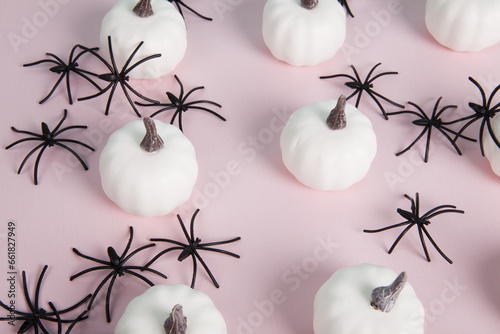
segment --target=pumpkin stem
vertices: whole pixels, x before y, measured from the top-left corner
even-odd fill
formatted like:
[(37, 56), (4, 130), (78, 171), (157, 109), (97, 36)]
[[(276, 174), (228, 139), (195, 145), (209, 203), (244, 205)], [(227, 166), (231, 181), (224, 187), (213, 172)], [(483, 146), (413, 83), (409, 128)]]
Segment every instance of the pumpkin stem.
[(187, 330), (187, 318), (183, 314), (183, 309), (181, 305), (177, 303), (173, 308), (171, 313), (164, 323), (164, 327), (166, 334), (185, 334)]
[(407, 276), (406, 272), (401, 272), (392, 284), (388, 286), (384, 286), (375, 288), (372, 292), (371, 297), (372, 298), (371, 305), (374, 309), (378, 309), (384, 312), (390, 312), (394, 306), (400, 293), (404, 287), (407, 281)]
[(327, 126), (332, 130), (338, 130), (342, 129), (346, 127), (346, 118), (345, 111), (346, 101), (346, 97), (343, 95), (341, 95), (338, 100), (337, 105), (331, 111), (326, 121)]
[(143, 18), (145, 18), (153, 15), (154, 14), (151, 3), (151, 0), (140, 0), (133, 9), (133, 12), (139, 16)]
[(319, 0), (301, 0), (301, 7), (302, 7), (306, 9), (311, 10), (317, 6)]
[(148, 152), (154, 152), (158, 151), (164, 147), (164, 143), (162, 139), (158, 134), (154, 121), (149, 117), (145, 117), (143, 120), (146, 129), (146, 133), (143, 139), (140, 144), (141, 148)]

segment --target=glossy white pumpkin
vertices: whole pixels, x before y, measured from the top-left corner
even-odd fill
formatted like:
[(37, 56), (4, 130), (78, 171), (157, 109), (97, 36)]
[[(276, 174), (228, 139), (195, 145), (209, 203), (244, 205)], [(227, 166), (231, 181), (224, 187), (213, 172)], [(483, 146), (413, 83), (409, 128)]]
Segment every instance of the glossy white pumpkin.
[[(492, 138), (487, 128), (485, 128), (483, 136), (483, 146), (485, 155), (489, 161), (491, 167), (493, 171), (496, 175), (500, 176), (500, 149), (495, 143)], [(496, 116), (491, 119), (491, 123), (493, 131), (497, 139), (500, 140), (500, 117)]]
[(342, 190), (347, 188), (359, 181), (366, 175), (375, 156), (377, 148), (376, 139), (370, 120), (352, 105), (346, 104), (345, 112), (347, 125), (344, 129), (332, 130), (326, 125), (326, 120), (331, 111), (337, 104), (337, 100), (328, 100), (310, 104), (297, 110), (291, 115), (282, 132), (280, 142), (283, 162), (289, 171), (302, 183), (314, 189), (326, 191), (331, 190)]
[(187, 319), (187, 334), (227, 334), (226, 324), (222, 315), (208, 296), (183, 284), (176, 284), (172, 285), (157, 285), (150, 288), (144, 293), (134, 298), (128, 305), (124, 313), (118, 322), (115, 328), (115, 334), (166, 334), (163, 326), (166, 319), (170, 314), (172, 309), (176, 304), (180, 304), (183, 308), (183, 312)]
[(430, 33), (438, 42), (447, 47), (456, 51), (479, 51), (500, 42), (500, 31), (499, 27), (500, 17), (500, 0), (427, 0), (426, 6), (425, 19), (426, 25)]
[(310, 10), (301, 7), (300, 0), (268, 0), (264, 7), (263, 20), (263, 37), (265, 43), (275, 58), (296, 66), (315, 65), (331, 58), (340, 48), (345, 40), (346, 32), (346, 15), (344, 10), (337, 0), (319, 0), (318, 5)]
[(139, 146), (146, 132), (143, 120), (136, 120), (129, 123), (111, 135), (101, 154), (99, 164), (102, 187), (107, 196), (122, 209), (127, 212), (147, 217), (167, 214), (187, 200), (190, 196), (195, 184), (198, 173), (198, 167), (194, 148), (192, 144), (177, 127), (160, 121), (154, 120), (159, 135), (165, 143), (164, 148), (157, 152), (148, 153)]
[(121, 0), (106, 14), (102, 22), (100, 37), (101, 49), (109, 58), (108, 41), (108, 36), (112, 37), (113, 52), (117, 65), (120, 70), (130, 55), (140, 42), (144, 42), (132, 61), (131, 65), (145, 57), (155, 54), (160, 53), (161, 57), (147, 61), (130, 72), (129, 77), (139, 79), (149, 79), (156, 78), (169, 73), (180, 63), (184, 56), (187, 46), (187, 34), (184, 20), (172, 3), (165, 0), (150, 0), (154, 14), (143, 19), (132, 11), (139, 0)]
[(413, 334), (424, 334), (424, 307), (416, 295), (412, 287), (408, 282), (401, 292), (394, 307), (388, 314), (375, 309), (370, 305), (372, 290), (377, 287), (390, 285), (398, 275), (392, 270), (385, 267), (368, 264), (362, 264), (354, 266), (343, 268), (334, 273), (317, 292), (314, 302), (314, 312), (313, 325), (315, 334)]

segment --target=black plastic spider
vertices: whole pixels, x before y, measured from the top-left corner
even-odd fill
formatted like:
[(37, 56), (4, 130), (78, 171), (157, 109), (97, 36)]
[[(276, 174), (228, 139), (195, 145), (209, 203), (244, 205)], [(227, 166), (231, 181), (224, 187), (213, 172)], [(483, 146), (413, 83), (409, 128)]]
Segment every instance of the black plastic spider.
[(471, 77), (469, 79), (480, 91), (482, 99), (482, 105), (471, 102), (470, 101), (469, 106), (474, 112), (474, 114), (461, 118), (449, 123), (451, 124), (467, 120), (468, 121), (458, 132), (455, 138), (455, 142), (460, 137), (463, 131), (472, 124), (477, 121), (482, 119), (479, 132), (479, 140), (481, 153), (484, 157), (483, 138), (484, 130), (486, 125), (489, 134), (496, 145), (500, 148), (500, 142), (495, 134), (491, 124), (491, 119), (495, 116), (497, 112), (500, 112), (500, 102), (493, 106), (491, 106), (495, 95), (500, 89), (500, 85), (497, 86), (492, 92), (488, 99), (486, 99), (485, 91), (477, 81)]
[(180, 215), (176, 215), (180, 224), (188, 243), (187, 244), (170, 239), (154, 238), (149, 240), (153, 242), (164, 242), (171, 243), (178, 246), (171, 247), (164, 250), (158, 254), (144, 266), (149, 267), (154, 262), (163, 255), (174, 250), (182, 250), (177, 261), (182, 261), (190, 256), (191, 256), (193, 264), (193, 273), (191, 285), (191, 288), (194, 288), (196, 280), (197, 270), (197, 260), (200, 262), (216, 287), (219, 288), (219, 284), (202, 258), (199, 253), (198, 250), (210, 251), (225, 254), (236, 258), (240, 258), (240, 256), (234, 253), (225, 250), (213, 248), (211, 246), (226, 244), (236, 242), (242, 238), (238, 237), (229, 240), (216, 242), (205, 243), (201, 243), (201, 239), (197, 237), (194, 237), (194, 221), (200, 209), (197, 209), (192, 216), (190, 226), (190, 233), (188, 233)]
[(216, 106), (220, 108), (222, 106), (215, 102), (207, 100), (198, 100), (189, 102), (185, 102), (191, 94), (196, 91), (204, 88), (204, 86), (200, 86), (192, 89), (184, 95), (184, 87), (179, 78), (175, 74), (174, 77), (180, 86), (179, 98), (170, 92), (166, 92), (167, 95), (171, 103), (159, 103), (146, 104), (137, 102), (135, 103), (141, 106), (161, 106), (162, 108), (152, 114), (150, 117), (154, 118), (153, 117), (162, 112), (175, 109), (175, 111), (171, 119), (170, 124), (173, 124), (178, 115), (178, 121), (179, 129), (183, 132), (182, 121), (182, 113), (190, 109), (202, 110), (214, 115), (223, 121), (227, 121), (224, 117), (212, 110), (205, 107), (197, 106), (195, 104), (208, 104)]
[(28, 141), (41, 141), (42, 143), (38, 145), (29, 152), (23, 160), (17, 172), (19, 175), (26, 162), (31, 156), (35, 152), (40, 149), (40, 151), (37, 156), (34, 168), (34, 184), (38, 185), (38, 168), (41, 157), (47, 147), (52, 147), (55, 145), (63, 148), (69, 152), (78, 159), (84, 169), (88, 170), (87, 166), (80, 156), (72, 149), (63, 143), (72, 143), (80, 145), (94, 152), (94, 149), (85, 143), (71, 139), (63, 139), (55, 138), (63, 132), (73, 129), (85, 129), (88, 127), (80, 124), (59, 129), (67, 116), (67, 111), (65, 108), (63, 117), (54, 129), (51, 131), (46, 123), (42, 122), (41, 124), (42, 134), (27, 131), (19, 130), (13, 127), (10, 128), (17, 133), (27, 134), (31, 136), (14, 142), (6, 147), (7, 150), (20, 143)]
[(352, 12), (349, 7), (348, 2), (347, 0), (338, 0), (340, 4), (344, 7), (345, 7), (346, 10), (348, 14), (352, 17), (354, 17), (353, 13)]
[(161, 57), (161, 54), (155, 54), (144, 58), (138, 61), (129, 67), (132, 60), (144, 42), (142, 42), (136, 47), (123, 66), (121, 70), (118, 70), (113, 53), (111, 37), (108, 35), (108, 44), (111, 63), (110, 65), (104, 58), (94, 51), (84, 46), (79, 46), (84, 50), (91, 53), (101, 61), (109, 69), (110, 73), (97, 75), (97, 77), (109, 83), (106, 87), (95, 94), (82, 98), (78, 98), (78, 101), (88, 100), (102, 95), (111, 89), (107, 102), (105, 111), (105, 115), (109, 114), (110, 105), (116, 88), (119, 83), (129, 103), (138, 117), (142, 117), (141, 116), (131, 99), (127, 89), (129, 90), (138, 97), (146, 101), (153, 103), (157, 103), (158, 101), (149, 98), (136, 91), (128, 82), (129, 78), (128, 74), (138, 66), (149, 60), (156, 58)]
[(189, 6), (184, 2), (181, 0), (166, 0), (169, 1), (171, 3), (175, 3), (175, 4), (179, 11), (179, 12), (183, 18), (184, 16), (181, 7), (182, 6), (184, 7), (199, 17), (206, 20), (210, 21), (214, 20), (212, 18), (205, 16), (199, 13)]
[[(59, 57), (52, 53), (46, 53), (46, 55), (55, 59), (45, 59), (23, 65), (24, 67), (28, 67), (45, 63), (51, 63), (56, 65), (50, 68), (51, 73), (52, 72), (60, 75), (58, 79), (53, 87), (46, 97), (42, 99), (39, 103), (42, 104), (50, 98), (62, 80), (66, 77), (66, 87), (69, 104), (73, 104), (73, 101), (70, 84), (70, 73), (72, 72), (84, 78), (100, 91), (102, 89), (87, 75), (96, 76), (94, 73), (78, 68), (79, 65), (77, 61), (82, 56), (88, 52), (86, 50), (79, 52), (75, 57), (74, 54), (79, 45), (75, 45), (72, 49), (69, 56), (68, 63), (66, 63)], [(99, 48), (93, 48), (89, 50), (97, 51)]]
[(445, 110), (458, 107), (454, 105), (448, 105), (442, 108), (438, 111), (439, 104), (442, 98), (443, 97), (439, 97), (435, 104), (431, 117), (429, 118), (422, 108), (412, 102), (407, 102), (411, 105), (416, 108), (419, 112), (407, 110), (387, 113), (387, 115), (408, 114), (416, 115), (418, 119), (412, 121), (412, 124), (424, 127), (422, 131), (414, 141), (410, 145), (400, 152), (396, 153), (396, 156), (402, 155), (413, 147), (424, 135), (427, 131), (427, 137), (424, 161), (428, 163), (429, 152), (432, 130), (433, 127), (443, 134), (453, 146), (458, 154), (462, 155), (461, 151), (457, 145), (455, 140), (447, 133), (450, 133), (464, 139), (475, 142), (475, 139), (460, 135), (456, 132), (445, 126), (452, 122), (444, 122), (440, 117)]
[(397, 211), (406, 221), (380, 229), (374, 230), (363, 230), (367, 233), (376, 233), (406, 225), (408, 225), (397, 238), (387, 253), (391, 254), (395, 247), (407, 232), (415, 225), (417, 225), (420, 238), (427, 261), (431, 262), (427, 249), (423, 234), (424, 233), (432, 244), (441, 255), (451, 264), (453, 263), (440, 249), (430, 235), (425, 226), (431, 224), (430, 219), (438, 215), (445, 213), (457, 213), (464, 214), (464, 211), (460, 210), (456, 210), (456, 206), (452, 205), (444, 205), (438, 206), (428, 211), (420, 217), (419, 210), (419, 193), (416, 193), (416, 200), (405, 194), (404, 197), (411, 201), (411, 212), (398, 208)]
[(380, 109), (385, 119), (389, 119), (381, 103), (377, 98), (378, 97), (386, 101), (391, 104), (400, 108), (404, 108), (404, 106), (393, 101), (372, 90), (373, 82), (380, 77), (387, 75), (397, 75), (399, 72), (386, 72), (380, 73), (371, 78), (370, 78), (376, 68), (382, 64), (378, 62), (370, 71), (363, 83), (355, 67), (352, 64), (351, 67), (353, 70), (355, 77), (347, 74), (339, 74), (327, 76), (321, 76), (320, 79), (327, 79), (339, 77), (344, 77), (348, 78), (352, 80), (352, 82), (346, 82), (345, 86), (355, 90), (352, 94), (347, 97), (347, 101), (348, 100), (358, 93), (358, 95), (355, 106), (358, 108), (363, 91), (366, 91), (369, 96), (374, 100)]
[(138, 248), (127, 255), (133, 239), (133, 228), (131, 225), (130, 230), (130, 236), (127, 244), (123, 252), (119, 257), (115, 250), (112, 246), (107, 248), (107, 253), (110, 260), (102, 260), (82, 254), (75, 248), (73, 248), (74, 253), (83, 258), (100, 264), (100, 265), (83, 270), (70, 277), (71, 281), (87, 273), (99, 270), (110, 270), (111, 272), (103, 279), (94, 292), (89, 302), (87, 310), (90, 310), (94, 301), (102, 287), (110, 280), (107, 290), (105, 302), (105, 308), (107, 323), (111, 322), (110, 307), (110, 300), (112, 288), (117, 277), (121, 277), (127, 274), (137, 277), (152, 287), (154, 284), (144, 276), (133, 271), (134, 270), (147, 271), (158, 275), (163, 278), (167, 278), (165, 275), (158, 271), (148, 268), (145, 266), (134, 266), (126, 265), (126, 262), (133, 256), (139, 252), (148, 248), (155, 246), (155, 244), (149, 244)]
[(39, 306), (39, 302), (41, 286), (45, 273), (49, 267), (45, 264), (40, 274), (36, 286), (34, 300), (32, 300), (28, 291), (26, 275), (25, 271), (22, 272), (22, 283), (24, 296), (30, 311), (25, 312), (9, 308), (9, 306), (0, 301), (0, 307), (14, 314), (13, 318), (7, 317), (1, 317), (0, 321), (23, 321), (17, 332), (19, 334), (25, 333), (31, 329), (33, 329), (35, 334), (41, 333), (50, 334), (43, 322), (51, 322), (58, 323), (58, 333), (60, 333), (62, 324), (72, 324), (66, 333), (69, 333), (75, 324), (80, 321), (84, 320), (88, 318), (85, 313), (80, 314), (76, 319), (61, 319), (60, 315), (73, 311), (86, 302), (91, 298), (90, 294), (74, 305), (68, 308), (58, 311), (54, 307), (52, 302), (49, 302), (49, 305), (52, 310), (52, 312), (47, 311)]

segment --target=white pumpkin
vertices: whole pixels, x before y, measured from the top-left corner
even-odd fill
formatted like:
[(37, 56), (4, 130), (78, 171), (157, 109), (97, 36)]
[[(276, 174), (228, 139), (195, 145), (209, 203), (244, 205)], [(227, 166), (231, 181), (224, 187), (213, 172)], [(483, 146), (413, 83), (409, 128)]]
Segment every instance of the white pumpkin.
[(362, 264), (354, 266), (343, 268), (334, 273), (317, 292), (314, 302), (314, 310), (313, 325), (315, 334), (386, 334), (390, 333), (419, 334), (424, 333), (424, 308), (411, 285), (407, 283), (401, 290), (393, 308), (390, 312), (383, 312), (371, 306), (372, 297), (371, 296), (373, 289), (382, 286), (386, 286), (393, 282), (398, 276), (395, 272), (388, 268), (369, 264)]
[(140, 0), (120, 0), (103, 18), (100, 35), (101, 50), (109, 56), (108, 41), (108, 36), (111, 36), (114, 56), (119, 70), (124, 65), (127, 59), (140, 42), (145, 42), (135, 56), (134, 61), (159, 53), (161, 57), (147, 61), (130, 72), (129, 77), (137, 79), (153, 79), (172, 72), (183, 58), (187, 47), (187, 33), (184, 20), (172, 3), (165, 0), (150, 0), (153, 15), (145, 17), (138, 16), (133, 10)]
[(309, 66), (318, 64), (331, 58), (341, 48), (346, 36), (346, 14), (338, 0), (319, 0), (316, 6), (310, 10), (301, 6), (307, 0), (268, 0), (264, 7), (263, 18), (263, 37), (265, 43), (275, 58), (296, 66)]
[(124, 313), (118, 322), (115, 328), (115, 334), (166, 334), (164, 327), (164, 322), (169, 316), (174, 306), (178, 304), (182, 306), (184, 315), (187, 319), (187, 329), (186, 334), (227, 334), (226, 324), (222, 315), (208, 296), (183, 284), (176, 284), (172, 285), (157, 285), (150, 288), (141, 295), (134, 298), (127, 306)]
[(500, 30), (498, 25), (500, 21), (500, 0), (427, 0), (425, 14), (425, 20), (427, 28), (433, 37), (441, 44), (455, 51), (479, 51), (500, 42)]
[[(483, 135), (483, 143), (484, 153), (487, 158), (494, 173), (498, 176), (500, 176), (500, 149), (493, 140), (488, 130), (489, 129), (485, 129)], [(492, 128), (496, 138), (500, 141), (500, 118), (499, 116), (491, 118), (491, 122)]]
[(331, 190), (342, 190), (347, 188), (359, 181), (366, 175), (375, 156), (377, 148), (376, 137), (369, 119), (352, 105), (345, 103), (345, 97), (342, 97), (345, 105), (345, 128), (333, 130), (327, 125), (326, 121), (332, 110), (337, 107), (337, 101), (330, 100), (313, 103), (299, 109), (292, 114), (286, 124), (281, 134), (280, 143), (284, 165), (301, 183), (314, 189), (326, 191)]
[(165, 215), (183, 203), (190, 197), (198, 175), (198, 167), (194, 148), (192, 144), (178, 128), (173, 125), (154, 120), (157, 133), (164, 143), (164, 147), (155, 152), (148, 152), (141, 147), (141, 143), (147, 132), (142, 120), (136, 120), (128, 123), (122, 128), (114, 132), (110, 137), (100, 156), (99, 167), (102, 187), (107, 196), (122, 209), (127, 212), (147, 217), (152, 216)]

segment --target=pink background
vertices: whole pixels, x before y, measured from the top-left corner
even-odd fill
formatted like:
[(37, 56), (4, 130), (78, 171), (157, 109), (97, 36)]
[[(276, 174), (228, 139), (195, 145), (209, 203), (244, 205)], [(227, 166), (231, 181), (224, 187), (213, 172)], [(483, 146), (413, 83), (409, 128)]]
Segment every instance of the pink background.
[[(9, 130), (10, 126), (38, 132), (43, 120), (53, 129), (66, 107), (70, 111), (65, 125), (86, 124), (90, 129), (73, 132), (72, 137), (93, 145), (97, 152), (82, 154), (91, 169), (86, 172), (65, 150), (47, 150), (40, 164), (38, 187), (32, 184), (33, 156), (19, 176), (15, 171), (32, 146), (26, 143), (7, 151), (0, 149), (2, 197), (0, 203), (0, 299), (7, 302), (7, 221), (14, 220), (17, 225), (17, 305), (24, 310), (20, 283), (22, 270), (26, 270), (31, 292), (44, 264), (50, 265), (42, 287), (41, 303), (44, 308), (50, 300), (63, 309), (90, 292), (105, 273), (87, 274), (70, 283), (70, 276), (94, 264), (78, 257), (71, 250), (74, 246), (85, 254), (105, 259), (107, 246), (112, 246), (120, 253), (127, 242), (129, 225), (136, 231), (132, 250), (147, 243), (150, 237), (166, 237), (184, 241), (175, 213), (188, 221), (197, 206), (201, 208), (196, 227), (197, 234), (206, 243), (241, 236), (242, 240), (223, 248), (241, 255), (239, 260), (219, 254), (202, 254), (222, 288), (216, 289), (200, 266), (196, 288), (208, 294), (223, 314), (230, 333), (312, 333), (313, 301), (317, 289), (339, 268), (365, 262), (387, 266), (397, 271), (407, 270), (411, 282), (426, 309), (426, 333), (498, 333), (500, 326), (500, 226), (498, 219), (499, 180), (480, 153), (478, 144), (458, 141), (464, 155), (459, 157), (448, 142), (437, 136), (432, 140), (430, 162), (423, 164), (425, 138), (400, 158), (393, 155), (412, 141), (421, 130), (411, 125), (412, 116), (396, 116), (385, 122), (374, 103), (365, 94), (359, 109), (371, 119), (378, 139), (378, 153), (365, 180), (342, 192), (317, 192), (302, 185), (285, 169), (280, 157), (279, 132), (289, 114), (303, 105), (349, 93), (342, 80), (318, 80), (318, 76), (351, 72), (349, 65), (354, 63), (363, 77), (379, 61), (381, 71), (400, 71), (398, 76), (386, 76), (375, 82), (375, 90), (399, 102), (413, 101), (430, 112), (438, 97), (443, 96), (443, 104), (457, 104), (459, 109), (445, 113), (452, 120), (469, 113), (467, 102), (480, 100), (477, 89), (467, 79), (470, 75), (479, 81), (488, 93), (500, 82), (500, 44), (478, 53), (454, 53), (435, 42), (424, 26), (424, 1), (351, 0), (355, 19), (349, 18), (346, 45), (330, 60), (315, 67), (295, 68), (273, 58), (263, 43), (261, 32), (263, 1), (237, 0), (187, 1), (199, 11), (214, 18), (213, 22), (204, 21), (185, 11), (189, 45), (184, 60), (175, 70), (187, 89), (203, 84), (206, 88), (193, 97), (221, 102), (226, 124), (206, 113), (190, 111), (184, 116), (184, 132), (196, 148), (200, 171), (193, 197), (184, 205), (165, 217), (141, 218), (122, 212), (101, 191), (98, 170), (99, 154), (111, 132), (137, 118), (118, 89), (109, 117), (104, 116), (105, 97), (68, 106), (63, 83), (49, 101), (42, 105), (38, 104), (58, 78), (45, 67), (24, 68), (20, 65), (44, 58), (45, 52), (52, 52), (66, 59), (72, 45), (97, 46), (101, 19), (116, 1), (3, 1), (1, 14), (2, 94), (0, 143), (4, 146), (23, 137)], [(361, 231), (366, 228), (374, 229), (403, 221), (395, 209), (411, 207), (402, 194), (420, 192), (422, 212), (440, 204), (453, 204), (466, 211), (465, 215), (449, 214), (436, 217), (428, 230), (445, 253), (455, 262), (451, 266), (428, 244), (432, 263), (426, 262), (416, 229), (411, 230), (390, 256), (386, 252), (401, 230), (369, 235)], [(148, 287), (137, 279), (125, 276), (117, 280), (112, 297), (112, 324), (105, 324), (103, 299), (98, 297), (90, 320), (79, 324), (72, 333), (113, 333), (114, 326), (129, 301)], [(148, 274), (155, 283), (190, 283), (192, 266), (189, 259), (179, 264), (175, 254), (153, 266), (169, 276), (168, 281)], [(179, 92), (172, 74), (153, 82), (134, 81), (133, 86), (150, 97), (165, 100), (165, 91)], [(73, 76), (74, 97), (89, 95), (92, 88)], [(163, 244), (132, 259), (131, 264), (142, 264), (163, 248)], [(27, 22), (38, 23), (37, 31), (22, 31)], [(1, 333), (15, 332), (12, 327), (0, 322)], [(477, 139), (478, 123), (465, 132)], [(25, 38), (19, 45), (8, 40), (15, 35)], [(58, 4), (44, 14), (44, 3)], [(157, 118), (169, 122), (169, 113)], [(398, 109), (384, 103), (388, 112)], [(143, 108), (143, 116), (155, 110)], [(64, 165), (64, 174), (56, 170)]]

